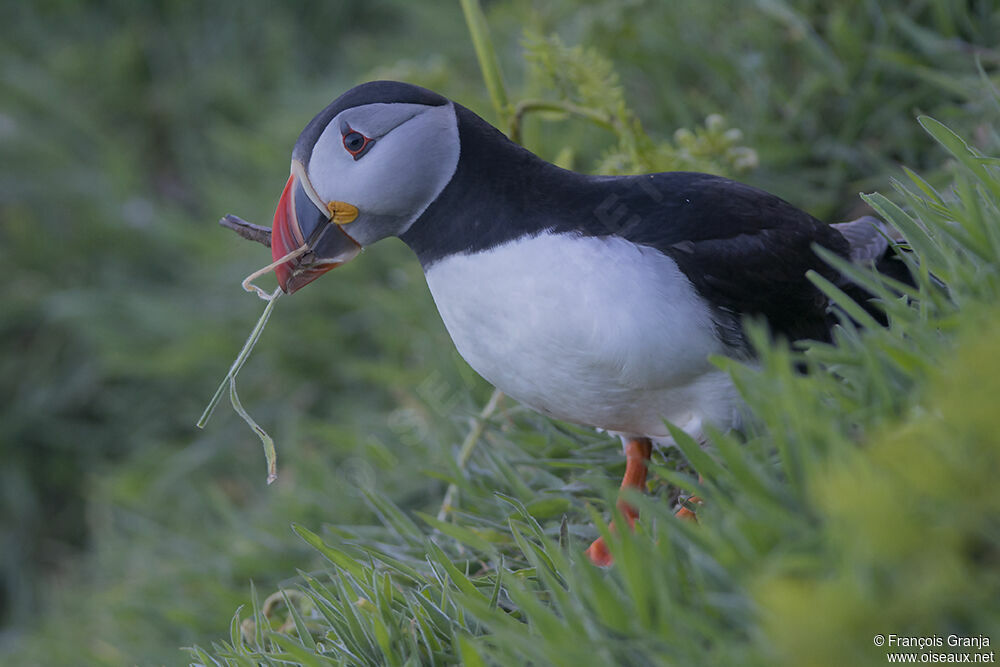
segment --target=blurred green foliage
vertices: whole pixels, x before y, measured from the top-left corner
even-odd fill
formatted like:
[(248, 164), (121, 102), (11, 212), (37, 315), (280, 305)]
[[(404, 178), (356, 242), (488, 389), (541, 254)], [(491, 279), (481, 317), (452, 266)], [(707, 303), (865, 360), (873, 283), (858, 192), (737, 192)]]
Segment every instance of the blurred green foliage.
[(812, 656), (812, 665), (838, 665), (882, 662), (883, 651), (874, 651), (863, 639), (892, 632), (906, 636), (993, 636), (1000, 616), (997, 594), (1000, 589), (1000, 497), (994, 477), (1000, 466), (1000, 435), (994, 399), (1000, 392), (1000, 311), (994, 308), (969, 320), (956, 355), (936, 374), (927, 390), (925, 413), (873, 435), (871, 449), (850, 453), (814, 482), (815, 505), (824, 522), (827, 554), (822, 567), (812, 571), (772, 573), (758, 582), (756, 592), (767, 620), (767, 655), (779, 656), (785, 664), (795, 664), (804, 656)]
[[(264, 223), (270, 218), (296, 134), (315, 111), (366, 74), (360, 55), (381, 48), (372, 33), (398, 34), (401, 52), (413, 51), (403, 35), (406, 8), (369, 3), (310, 3), (275, 9), (263, 2), (209, 6), (163, 3), (41, 3), (3, 6), (3, 25), (0, 255), (13, 276), (3, 287), (0, 431), (3, 556), (0, 611), (9, 643), (39, 621), (38, 610), (53, 609), (29, 662), (79, 664), (81, 654), (113, 664), (143, 659), (177, 661), (177, 646), (220, 631), (251, 578), (271, 583), (301, 563), (307, 549), (287, 532), (290, 517), (343, 505), (342, 516), (361, 518), (366, 511), (339, 487), (354, 481), (337, 466), (352, 457), (371, 470), (370, 451), (388, 471), (405, 461), (394, 483), (402, 495), (430, 493), (440, 485), (401, 473), (427, 458), (418, 447), (395, 452), (383, 444), (397, 440), (385, 418), (419, 399), (405, 399), (433, 367), (455, 378), (455, 362), (440, 329), (412, 338), (395, 335), (401, 326), (426, 333), (430, 303), (400, 248), (388, 247), (345, 275), (342, 287), (278, 310), (287, 326), (271, 328), (245, 376), (244, 399), (276, 433), (286, 465), (275, 489), (264, 488), (259, 445), (238, 419), (217, 420), (210, 432), (198, 433), (192, 424), (259, 311), (258, 302), (242, 294), (237, 281), (270, 256), (214, 224), (229, 210)], [(316, 59), (336, 42), (338, 56)], [(328, 321), (309, 312), (342, 313)], [(443, 418), (438, 431), (446, 435), (453, 425)], [(435, 26), (432, 16), (412, 20)]]
[[(618, 447), (607, 439), (506, 406), (491, 420), (467, 473), (454, 468), (452, 452), (491, 390), (456, 357), (421, 280), (419, 268), (401, 244), (385, 243), (294, 299), (283, 300), (241, 378), (243, 402), (277, 439), (280, 476), (266, 488), (259, 444), (236, 416), (223, 409), (205, 433), (192, 425), (258, 314), (259, 304), (238, 289), (238, 280), (268, 259), (266, 251), (240, 241), (214, 224), (227, 211), (266, 225), (288, 170), (288, 155), (297, 133), (318, 109), (349, 86), (379, 76), (426, 84), (493, 119), (458, 2), (8, 2), (0, 8), (0, 259), (10, 272), (0, 292), (0, 655), (18, 664), (182, 663), (178, 645), (208, 645), (224, 636), (234, 609), (247, 602), (251, 579), (267, 594), (309, 582), (297, 570), (314, 572), (323, 585), (357, 586), (323, 597), (377, 610), (353, 627), (355, 647), (376, 661), (388, 636), (398, 654), (547, 661), (547, 652), (575, 648), (584, 658), (664, 654), (669, 663), (712, 662), (702, 652), (714, 633), (730, 632), (733, 642), (715, 644), (716, 663), (757, 655), (765, 662), (801, 649), (784, 627), (834, 641), (871, 612), (871, 588), (843, 594), (859, 565), (895, 594), (928, 566), (880, 541), (877, 524), (849, 524), (869, 496), (850, 499), (855, 478), (875, 499), (886, 499), (877, 467), (905, 463), (894, 454), (905, 447), (922, 477), (889, 488), (928, 507), (935, 483), (948, 492), (941, 505), (959, 514), (974, 499), (956, 480), (993, 464), (971, 435), (953, 449), (939, 436), (946, 425), (990, 424), (989, 411), (965, 419), (961, 405), (942, 408), (942, 423), (920, 415), (932, 405), (929, 374), (892, 367), (918, 349), (934, 366), (950, 346), (953, 330), (965, 330), (972, 350), (996, 360), (994, 341), (964, 315), (992, 296), (981, 277), (997, 267), (957, 277), (983, 292), (966, 292), (965, 307), (923, 328), (903, 319), (888, 349), (847, 331), (844, 345), (856, 358), (815, 348), (813, 363), (834, 364), (839, 373), (811, 384), (812, 394), (776, 364), (756, 385), (776, 412), (764, 420), (770, 427), (801, 413), (810, 436), (804, 451), (844, 450), (843, 466), (829, 472), (801, 471), (788, 453), (803, 447), (801, 430), (779, 444), (782, 466), (774, 463), (774, 441), (750, 438), (751, 464), (768, 472), (761, 483), (740, 467), (709, 489), (706, 521), (721, 529), (678, 530), (675, 539), (622, 536), (613, 542), (623, 567), (608, 577), (564, 561), (552, 565), (556, 579), (592, 593), (593, 601), (563, 598), (542, 569), (554, 558), (572, 558), (592, 533), (585, 502), (603, 506), (619, 462)], [(506, 81), (519, 98), (594, 102), (595, 90), (566, 88), (562, 94), (526, 62), (539, 40), (603, 64), (592, 73), (621, 82), (624, 92), (604, 111), (641, 124), (655, 146), (682, 148), (713, 113), (743, 133), (726, 141), (753, 148), (760, 166), (744, 177), (827, 219), (843, 219), (859, 208), (858, 190), (888, 190), (902, 162), (942, 189), (955, 178), (944, 153), (912, 120), (923, 111), (948, 124), (984, 151), (996, 149), (997, 102), (977, 69), (977, 59), (996, 82), (1000, 13), (992, 2), (495, 0), (485, 6)], [(545, 157), (588, 171), (624, 165), (620, 138), (583, 118), (533, 114), (524, 118), (523, 142)], [(368, 563), (366, 548), (414, 574), (463, 612), (440, 616), (423, 632), (429, 653), (389, 623), (414, 605), (427, 606), (418, 586), (393, 593)], [(462, 577), (492, 600), (493, 571), (519, 572), (503, 592), (502, 609), (523, 606), (535, 632), (562, 621), (531, 605), (538, 590), (583, 632), (534, 649), (513, 640), (522, 629), (483, 606)], [(937, 558), (968, 549), (955, 567), (995, 566), (996, 513), (982, 489), (982, 504), (936, 546)], [(287, 527), (293, 522), (321, 534), (333, 549), (361, 558), (347, 576), (330, 584), (321, 556)], [(649, 599), (661, 615), (630, 628), (616, 625), (645, 588), (667, 592)], [(452, 523), (411, 524), (413, 511), (434, 517), (449, 481), (461, 488)], [(802, 601), (840, 595), (829, 602), (839, 622), (816, 630)], [(694, 489), (676, 451), (666, 459), (660, 479)], [(951, 393), (977, 382), (968, 354), (955, 362)], [(664, 483), (653, 498), (636, 500), (670, 529)], [(659, 588), (627, 577), (652, 560), (665, 569)], [(808, 419), (794, 395), (833, 405), (825, 419)], [(937, 457), (966, 452), (981, 468), (941, 468)], [(924, 597), (961, 622), (970, 606), (949, 606), (930, 588)], [(849, 443), (884, 427), (885, 444), (856, 451)], [(931, 514), (884, 517), (912, 534)], [(604, 622), (633, 645), (593, 630), (594, 613), (605, 607)], [(479, 556), (502, 551), (509, 560), (479, 573)], [(767, 634), (750, 622), (755, 603), (771, 614)], [(244, 651), (264, 647), (263, 633), (244, 644), (238, 627), (230, 642)], [(566, 557), (556, 543), (567, 512), (566, 538), (575, 545)], [(786, 554), (799, 570), (773, 565), (772, 554)], [(439, 530), (440, 554), (424, 538), (429, 527)], [(953, 572), (929, 585), (968, 584)], [(307, 607), (302, 624), (325, 628)], [(489, 629), (497, 640), (461, 639)], [(909, 623), (903, 608), (885, 619)]]
[[(707, 450), (679, 431), (674, 437), (690, 468), (670, 451), (656, 470), (654, 493), (664, 495), (670, 483), (704, 498), (697, 525), (676, 519), (664, 498), (630, 495), (643, 510), (637, 533), (612, 534), (586, 503), (599, 502), (584, 489), (601, 486), (591, 471), (575, 474), (599, 444), (582, 434), (525, 424), (523, 433), (503, 415), (484, 430), (491, 451), (477, 451), (474, 474), (450, 477), (462, 490), (461, 509), (449, 523), (416, 512), (415, 519), (374, 493), (367, 497), (383, 528), (327, 526), (324, 538), (299, 526), (295, 530), (329, 560), (326, 571), (303, 573), (288, 599), (279, 592), (234, 618), (229, 639), (193, 652), (201, 665), (450, 664), (848, 665), (885, 664), (888, 646), (872, 645), (875, 636), (942, 637), (939, 653), (967, 653), (943, 643), (945, 635), (990, 638), (1000, 614), (1000, 491), (994, 481), (1000, 450), (994, 397), (1000, 389), (1000, 160), (982, 155), (934, 119), (923, 117), (920, 124), (959, 162), (954, 193), (943, 196), (915, 173), (898, 192), (913, 216), (878, 194), (866, 199), (908, 236), (915, 286), (902, 285), (846, 263), (842, 268), (876, 294), (890, 322), (883, 328), (841, 292), (829, 291), (843, 311), (834, 344), (773, 342), (760, 324), (748, 329), (762, 355), (757, 369), (725, 360), (754, 414), (744, 434), (713, 433)], [(583, 556), (591, 516), (616, 557), (614, 568), (600, 572)]]

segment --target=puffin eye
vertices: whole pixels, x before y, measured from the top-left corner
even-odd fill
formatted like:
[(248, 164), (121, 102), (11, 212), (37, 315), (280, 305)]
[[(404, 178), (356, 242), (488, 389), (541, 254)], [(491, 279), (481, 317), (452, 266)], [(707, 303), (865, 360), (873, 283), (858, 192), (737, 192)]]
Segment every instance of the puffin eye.
[(375, 141), (354, 130), (349, 130), (343, 134), (343, 144), (345, 148), (353, 157), (356, 160), (363, 156), (370, 148)]

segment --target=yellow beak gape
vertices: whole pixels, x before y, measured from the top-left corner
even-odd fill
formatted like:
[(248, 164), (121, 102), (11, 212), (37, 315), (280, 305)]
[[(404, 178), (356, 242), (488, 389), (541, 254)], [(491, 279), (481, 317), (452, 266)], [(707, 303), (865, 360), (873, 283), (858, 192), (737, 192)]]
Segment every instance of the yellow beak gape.
[(330, 215), (330, 219), (336, 224), (341, 225), (349, 223), (355, 220), (358, 215), (358, 208), (346, 202), (332, 201), (327, 204), (327, 209)]

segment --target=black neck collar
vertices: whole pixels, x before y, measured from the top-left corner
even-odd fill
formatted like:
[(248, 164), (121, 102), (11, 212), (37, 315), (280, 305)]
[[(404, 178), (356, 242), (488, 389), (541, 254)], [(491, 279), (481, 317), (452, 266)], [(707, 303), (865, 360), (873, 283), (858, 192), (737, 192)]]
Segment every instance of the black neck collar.
[(587, 189), (580, 187), (588, 177), (558, 168), (511, 141), (498, 130), (461, 105), (455, 104), (460, 143), (460, 156), (454, 175), (443, 191), (400, 238), (415, 251), (424, 268), (447, 255), (481, 251), (521, 237), (535, 235), (547, 229), (568, 226), (581, 210), (586, 210), (586, 204), (573, 194)]

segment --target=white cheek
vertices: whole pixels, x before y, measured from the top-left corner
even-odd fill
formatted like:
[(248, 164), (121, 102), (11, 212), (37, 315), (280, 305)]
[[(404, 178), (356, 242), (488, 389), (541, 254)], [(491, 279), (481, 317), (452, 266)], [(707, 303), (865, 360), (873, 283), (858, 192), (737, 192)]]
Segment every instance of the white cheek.
[(385, 201), (381, 194), (385, 186), (385, 174), (377, 160), (370, 160), (382, 146), (379, 140), (366, 155), (356, 161), (341, 145), (321, 152), (319, 145), (314, 151), (314, 158), (310, 163), (309, 177), (320, 198), (325, 201), (343, 201), (351, 204), (368, 213), (385, 214)]
[(364, 156), (356, 161), (343, 146), (338, 121), (334, 120), (316, 143), (309, 166), (309, 177), (319, 196), (326, 201), (344, 201), (357, 206), (362, 213), (399, 218), (402, 224), (399, 234), (406, 229), (441, 192), (453, 174), (458, 163), (459, 145), (456, 116), (451, 104), (440, 107), (432, 107), (406, 121), (380, 138)]

